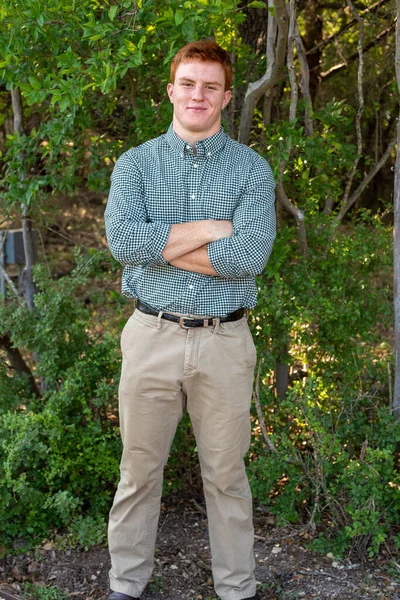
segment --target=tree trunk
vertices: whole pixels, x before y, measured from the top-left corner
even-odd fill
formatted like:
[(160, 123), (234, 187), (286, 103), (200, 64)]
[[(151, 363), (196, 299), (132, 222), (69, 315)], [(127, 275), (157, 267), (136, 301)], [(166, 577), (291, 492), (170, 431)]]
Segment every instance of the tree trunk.
[[(395, 167), (394, 194), (394, 295), (395, 333), (395, 378), (393, 400), (392, 410), (396, 419), (400, 421), (400, 114), (397, 125), (397, 153)], [(399, 23), (400, 17), (400, 0), (396, 0), (397, 15), (396, 34), (396, 56), (395, 61), (397, 85), (400, 93), (400, 27)]]
[(253, 120), (254, 110), (260, 98), (266, 93), (273, 88), (284, 75), (284, 71), (288, 31), (288, 17), (285, 2), (284, 0), (269, 0), (269, 8), (275, 9), (275, 17), (269, 16), (268, 21), (267, 58), (267, 66), (265, 74), (257, 81), (248, 85), (241, 113), (240, 126), (238, 138), (239, 142), (244, 144), (248, 144), (250, 132)]
[[(26, 301), (29, 310), (33, 310), (34, 304), (34, 293), (33, 270), (34, 257), (33, 250), (33, 242), (32, 229), (28, 205), (23, 203), (21, 207), (22, 213), (22, 220), (23, 238), (25, 257), (25, 266), (22, 279), (22, 287)], [(24, 135), (23, 114), (22, 104), (20, 91), (18, 87), (11, 88), (11, 95), (14, 118), (14, 129), (20, 136)], [(20, 158), (22, 162), (25, 158), (22, 156)]]
[[(277, 357), (275, 364), (275, 384), (277, 396), (280, 400), (284, 400), (289, 387), (289, 365), (285, 362), (281, 362), (283, 358)], [(288, 348), (286, 347), (282, 349), (287, 352)]]
[(251, 0), (244, 0), (239, 4), (240, 12), (246, 16), (244, 21), (238, 26), (238, 37), (250, 48), (254, 55), (254, 60), (249, 61), (246, 71), (245, 78), (235, 81), (233, 92), (233, 97), (228, 107), (235, 120), (240, 115), (243, 105), (247, 85), (253, 78), (254, 70), (259, 63), (260, 55), (265, 53), (268, 24), (268, 12), (267, 8), (261, 8), (247, 7)]
[(11, 339), (9, 335), (5, 334), (0, 336), (0, 346), (6, 351), (8, 360), (12, 368), (20, 375), (24, 375), (27, 377), (28, 385), (33, 395), (40, 398), (40, 393), (36, 385), (35, 380), (31, 371), (24, 360), (18, 348), (13, 347)]
[(304, 48), (307, 53), (307, 58), (309, 70), (309, 81), (308, 86), (311, 102), (314, 101), (318, 89), (320, 76), (322, 49), (319, 44), (322, 40), (323, 32), (323, 13), (324, 7), (314, 0), (306, 0), (303, 6), (302, 12), (302, 16), (304, 20), (304, 29), (305, 33), (303, 39)]

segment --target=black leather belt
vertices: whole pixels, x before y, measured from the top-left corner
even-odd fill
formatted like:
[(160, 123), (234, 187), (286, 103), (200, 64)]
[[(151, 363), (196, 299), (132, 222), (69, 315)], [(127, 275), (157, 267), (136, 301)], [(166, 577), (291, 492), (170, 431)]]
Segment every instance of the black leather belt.
[[(241, 308), (231, 313), (224, 317), (210, 317), (202, 319), (200, 318), (194, 318), (183, 316), (179, 316), (164, 312), (162, 314), (161, 318), (173, 322), (178, 323), (182, 329), (190, 328), (214, 326), (216, 323), (216, 318), (221, 323), (237, 321), (243, 317), (245, 313), (245, 309)], [(149, 315), (158, 316), (159, 311), (138, 300), (136, 307), (139, 311)]]

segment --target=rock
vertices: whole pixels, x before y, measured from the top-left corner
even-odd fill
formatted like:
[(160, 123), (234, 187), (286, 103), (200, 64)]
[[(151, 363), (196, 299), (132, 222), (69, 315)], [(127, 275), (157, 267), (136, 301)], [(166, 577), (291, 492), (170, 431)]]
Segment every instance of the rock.
[(33, 561), (29, 563), (27, 569), (28, 573), (35, 573), (38, 569), (38, 564), (34, 561)]
[(54, 549), (56, 545), (55, 542), (51, 541), (48, 542), (47, 542), (43, 545), (43, 549), (46, 551), (49, 551)]

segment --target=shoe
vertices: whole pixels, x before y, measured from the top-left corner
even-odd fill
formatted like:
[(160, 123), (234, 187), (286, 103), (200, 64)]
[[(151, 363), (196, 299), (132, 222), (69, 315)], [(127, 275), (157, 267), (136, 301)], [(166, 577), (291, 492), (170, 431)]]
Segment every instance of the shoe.
[(131, 596), (120, 592), (116, 592), (111, 590), (109, 595), (107, 598), (107, 600), (138, 600), (138, 598), (134, 597)]

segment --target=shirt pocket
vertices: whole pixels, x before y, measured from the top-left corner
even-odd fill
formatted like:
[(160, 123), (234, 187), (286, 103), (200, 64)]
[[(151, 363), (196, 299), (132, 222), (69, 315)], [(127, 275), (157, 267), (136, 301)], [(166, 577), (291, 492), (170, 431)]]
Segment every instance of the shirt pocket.
[(161, 222), (169, 224), (180, 223), (183, 221), (183, 206), (184, 202), (178, 193), (165, 187), (151, 186), (145, 193), (145, 202), (148, 222)]
[(232, 220), (235, 211), (240, 201), (239, 193), (235, 194), (227, 190), (226, 192), (220, 191), (222, 192), (211, 193), (202, 199), (203, 213), (205, 219), (222, 220)]

